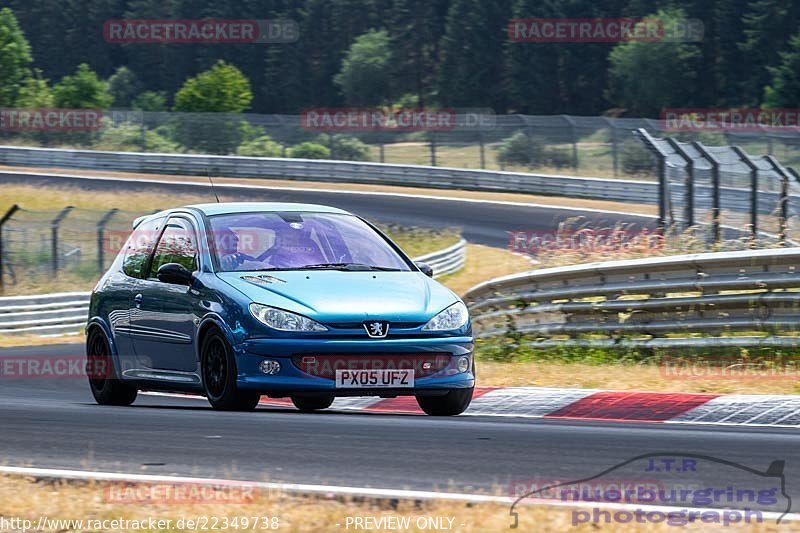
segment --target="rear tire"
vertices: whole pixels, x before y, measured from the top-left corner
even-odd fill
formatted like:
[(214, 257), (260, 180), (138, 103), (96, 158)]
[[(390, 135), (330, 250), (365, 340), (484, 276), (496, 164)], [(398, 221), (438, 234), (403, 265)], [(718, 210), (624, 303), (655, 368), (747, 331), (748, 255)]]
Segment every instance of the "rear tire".
[(334, 396), (330, 395), (323, 395), (305, 396), (300, 395), (296, 396), (291, 396), (291, 399), (296, 408), (302, 412), (311, 412), (328, 408), (334, 402)]
[(212, 407), (217, 410), (236, 411), (253, 411), (257, 406), (260, 399), (260, 393), (239, 390), (236, 382), (237, 370), (233, 352), (227, 341), (219, 330), (215, 328), (206, 334), (201, 345), (201, 360), (203, 383), (206, 396)]
[(421, 409), (427, 414), (433, 416), (452, 416), (462, 414), (468, 407), (472, 398), (474, 388), (466, 388), (462, 389), (452, 389), (446, 394), (442, 396), (416, 396), (417, 402)]
[(99, 328), (95, 327), (89, 333), (86, 346), (87, 364), (87, 373), (92, 394), (96, 402), (101, 405), (127, 406), (132, 404), (138, 396), (138, 389), (122, 382), (117, 378), (112, 359), (109, 344), (104, 333)]

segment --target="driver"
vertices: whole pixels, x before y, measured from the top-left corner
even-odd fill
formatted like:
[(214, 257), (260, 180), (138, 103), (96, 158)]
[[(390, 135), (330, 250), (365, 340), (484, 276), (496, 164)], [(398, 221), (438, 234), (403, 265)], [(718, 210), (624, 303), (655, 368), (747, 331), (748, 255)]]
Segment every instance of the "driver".
[(276, 232), (274, 244), (257, 260), (265, 260), (274, 267), (295, 268), (325, 262), (325, 258), (316, 242), (312, 239), (309, 229), (290, 224)]
[(235, 269), (246, 261), (253, 261), (256, 259), (244, 253), (239, 252), (239, 237), (235, 232), (228, 228), (216, 232), (215, 241), (217, 256), (223, 271), (231, 271)]

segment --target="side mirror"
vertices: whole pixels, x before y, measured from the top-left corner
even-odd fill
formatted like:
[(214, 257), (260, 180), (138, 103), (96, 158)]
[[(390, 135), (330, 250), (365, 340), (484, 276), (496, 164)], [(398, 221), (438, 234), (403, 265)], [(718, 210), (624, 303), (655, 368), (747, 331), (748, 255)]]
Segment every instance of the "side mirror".
[(167, 263), (160, 267), (157, 272), (157, 279), (162, 282), (166, 283), (182, 285), (190, 285), (193, 280), (193, 274), (186, 268), (182, 265), (177, 263)]
[(433, 278), (433, 269), (429, 264), (422, 262), (415, 262), (415, 264), (419, 270), (429, 277)]

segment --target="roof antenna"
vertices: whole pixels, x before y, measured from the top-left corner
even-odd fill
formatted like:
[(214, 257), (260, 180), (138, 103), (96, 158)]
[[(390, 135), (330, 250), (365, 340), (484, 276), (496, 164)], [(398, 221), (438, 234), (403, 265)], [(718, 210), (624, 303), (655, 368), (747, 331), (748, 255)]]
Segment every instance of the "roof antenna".
[(212, 192), (214, 195), (217, 203), (221, 203), (215, 189), (214, 184), (209, 171), (207, 169), (207, 176), (210, 183)]

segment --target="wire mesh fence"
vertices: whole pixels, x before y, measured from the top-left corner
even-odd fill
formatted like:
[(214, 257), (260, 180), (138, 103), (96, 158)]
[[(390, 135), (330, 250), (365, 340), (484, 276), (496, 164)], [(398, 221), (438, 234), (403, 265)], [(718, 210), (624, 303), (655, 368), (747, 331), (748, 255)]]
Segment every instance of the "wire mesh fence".
[(800, 240), (800, 179), (771, 154), (753, 155), (741, 146), (712, 146), (696, 141), (680, 141), (674, 138), (658, 138), (641, 129), (636, 133), (654, 155), (660, 184), (659, 217), (662, 225), (674, 231), (693, 230), (710, 243), (716, 243), (722, 239), (748, 237), (755, 243), (759, 241), (794, 244)]
[(144, 213), (137, 213), (115, 209), (107, 210), (96, 210), (65, 207), (60, 209), (46, 210), (29, 210), (22, 208), (13, 208), (13, 214), (0, 224), (1, 262), (0, 287), (20, 283), (26, 280), (41, 278), (54, 278), (67, 273), (77, 281), (88, 281), (94, 279), (110, 266), (129, 234), (133, 220)]
[[(52, 147), (78, 147), (102, 150), (142, 152), (233, 154), (268, 157), (295, 157), (369, 161), (497, 170), (577, 173), (583, 175), (626, 177), (640, 179), (656, 179), (656, 166), (634, 134), (639, 127), (657, 137), (665, 134), (661, 120), (648, 119), (568, 116), (495, 115), (482, 110), (453, 113), (439, 127), (405, 127), (398, 121), (383, 121), (379, 127), (347, 125), (347, 110), (343, 111), (345, 122), (311, 122), (305, 115), (281, 115), (150, 112), (112, 110), (104, 114), (100, 128), (90, 131), (0, 131), (0, 143)], [(774, 155), (788, 165), (800, 163), (800, 131), (730, 131), (719, 133), (691, 131), (675, 134), (683, 142), (700, 141), (708, 145), (740, 145), (749, 152)]]

